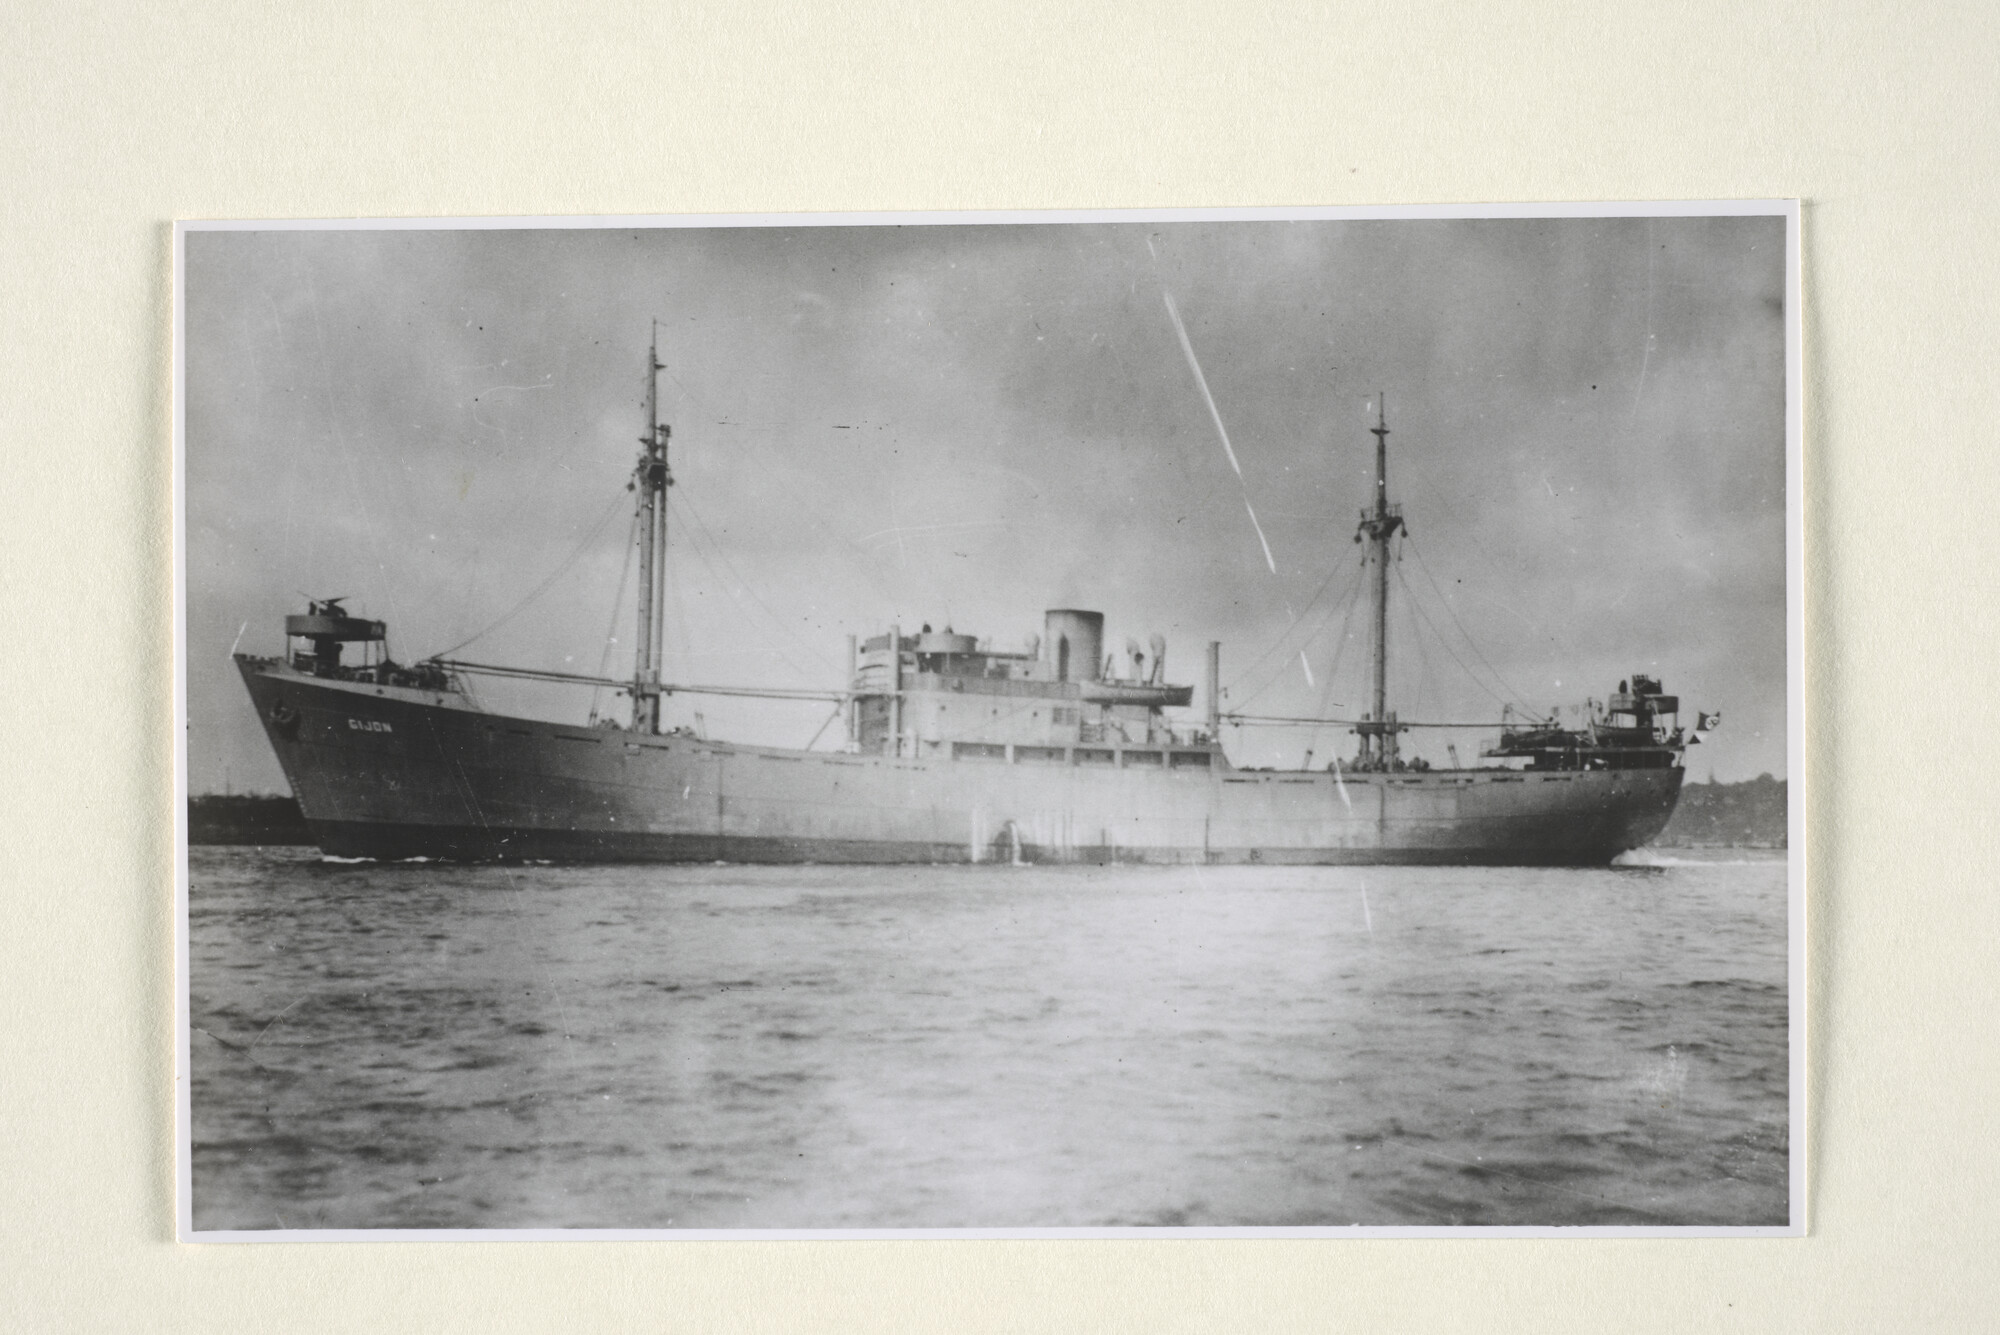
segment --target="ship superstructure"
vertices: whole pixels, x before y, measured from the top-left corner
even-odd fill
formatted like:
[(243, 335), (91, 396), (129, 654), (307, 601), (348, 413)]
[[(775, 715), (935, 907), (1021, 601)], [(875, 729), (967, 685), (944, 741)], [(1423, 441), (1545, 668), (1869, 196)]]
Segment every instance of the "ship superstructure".
[[(897, 627), (849, 644), (850, 676), (838, 691), (785, 690), (662, 682), (669, 428), (658, 419), (658, 347), (649, 356), (648, 426), (633, 477), (640, 545), (639, 636), (632, 677), (613, 680), (439, 658), (404, 666), (388, 658), (384, 624), (351, 615), (333, 598), (286, 620), (290, 647), (280, 659), (238, 655), (239, 667), (306, 819), (325, 853), (347, 857), (663, 861), (946, 861), (1596, 864), (1652, 839), (1671, 816), (1682, 778), (1678, 702), (1648, 676), (1633, 676), (1578, 728), (1504, 713), (1483, 767), (1442, 769), (1404, 758), (1401, 735), (1428, 723), (1400, 720), (1389, 704), (1387, 564), (1403, 515), (1388, 497), (1386, 408), (1377, 409), (1375, 492), (1356, 533), (1373, 563), (1371, 708), (1357, 719), (1293, 720), (1350, 727), (1356, 754), (1319, 770), (1238, 770), (1220, 745), (1224, 724), (1261, 721), (1221, 710), (1220, 644), (1207, 644), (1202, 716), (1188, 721), (1166, 713), (1193, 705), (1195, 687), (1169, 683), (1162, 637), (1108, 655), (1102, 613), (1052, 608), (1027, 645), (1003, 650), (966, 633)], [(715, 741), (661, 726), (661, 698), (678, 692), (822, 700), (839, 706), (845, 735), (834, 749), (791, 749)], [(464, 686), (479, 673), (615, 688), (631, 699), (630, 723), (581, 726), (484, 712)], [(359, 644), (360, 662), (344, 662), (344, 647)]]
[(1123, 748), (1174, 753), (1182, 764), (1208, 765), (1216, 729), (1174, 728), (1161, 711), (1190, 704), (1194, 688), (1164, 683), (1164, 640), (1154, 635), (1151, 659), (1134, 644), (1127, 652), (1132, 668), (1124, 678), (1103, 654), (1103, 614), (1079, 609), (1051, 609), (1045, 615), (1045, 636), (1033, 638), (1025, 651), (998, 652), (972, 636), (924, 628), (912, 636), (897, 628), (865, 642), (852, 684), (850, 735), (858, 750), (904, 756), (1053, 758), (1083, 747), (1087, 764)]

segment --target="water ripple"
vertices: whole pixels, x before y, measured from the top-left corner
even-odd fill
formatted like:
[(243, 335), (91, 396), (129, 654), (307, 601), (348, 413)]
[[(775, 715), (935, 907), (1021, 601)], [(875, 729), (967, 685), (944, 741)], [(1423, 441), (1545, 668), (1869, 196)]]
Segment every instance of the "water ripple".
[(285, 849), (194, 849), (190, 899), (194, 1216), (198, 1229), (425, 1227), (1008, 1227), (1415, 1224), (1775, 1224), (1786, 1219), (1785, 867), (1779, 860), (1670, 861), (1634, 871), (1246, 868), (491, 868), (330, 863)]

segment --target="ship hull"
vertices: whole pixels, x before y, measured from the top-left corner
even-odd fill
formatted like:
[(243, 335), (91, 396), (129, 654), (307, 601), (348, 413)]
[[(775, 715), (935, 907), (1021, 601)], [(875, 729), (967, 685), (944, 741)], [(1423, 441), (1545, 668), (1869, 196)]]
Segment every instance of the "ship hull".
[(490, 861), (861, 863), (1026, 861), (1062, 863), (1600, 865), (1658, 835), (1673, 812), (1683, 773), (1678, 767), (1580, 772), (1469, 770), (1356, 775), (1230, 769), (1217, 751), (1196, 767), (1183, 754), (1132, 748), (1112, 766), (793, 751), (558, 724), (476, 712), (443, 695), (304, 675), (272, 660), (238, 659), (267, 734), (322, 851), (340, 857)]

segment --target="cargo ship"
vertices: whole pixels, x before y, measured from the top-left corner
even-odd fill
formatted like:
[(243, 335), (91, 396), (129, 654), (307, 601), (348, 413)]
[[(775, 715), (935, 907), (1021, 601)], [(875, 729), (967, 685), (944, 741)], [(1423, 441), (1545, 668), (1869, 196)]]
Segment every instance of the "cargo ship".
[[(579, 862), (1333, 864), (1601, 865), (1657, 836), (1673, 813), (1684, 774), (1679, 702), (1648, 675), (1634, 675), (1573, 727), (1504, 710), (1478, 766), (1442, 768), (1405, 756), (1401, 738), (1413, 728), (1469, 726), (1401, 720), (1389, 706), (1388, 567), (1403, 515), (1389, 497), (1386, 407), (1376, 411), (1374, 495), (1356, 530), (1372, 574), (1372, 707), (1355, 719), (1261, 720), (1221, 710), (1220, 644), (1207, 644), (1202, 715), (1188, 717), (1195, 688), (1166, 681), (1164, 642), (1108, 657), (1103, 614), (1073, 607), (1047, 610), (1041, 635), (1008, 652), (968, 634), (895, 626), (848, 644), (849, 678), (837, 691), (779, 690), (661, 681), (670, 428), (659, 419), (657, 343), (649, 356), (648, 426), (632, 481), (638, 507), (638, 636), (632, 677), (609, 679), (437, 657), (404, 665), (387, 656), (387, 627), (326, 598), (287, 618), (283, 656), (235, 655), (250, 696), (319, 848), (340, 858)], [(720, 741), (661, 726), (661, 699), (676, 692), (818, 700), (838, 705), (846, 736), (832, 749), (794, 749)], [(629, 719), (584, 726), (488, 712), (466, 680), (483, 674), (615, 689), (630, 700)], [(1221, 744), (1225, 724), (1263, 721), (1349, 727), (1354, 754), (1316, 770), (1235, 767)]]

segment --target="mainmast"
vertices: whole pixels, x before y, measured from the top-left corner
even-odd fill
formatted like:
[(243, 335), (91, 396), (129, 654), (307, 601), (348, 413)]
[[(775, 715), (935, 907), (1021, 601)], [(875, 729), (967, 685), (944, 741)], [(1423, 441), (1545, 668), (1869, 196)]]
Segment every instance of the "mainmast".
[(1387, 708), (1387, 669), (1389, 562), (1392, 538), (1404, 526), (1399, 506), (1389, 503), (1386, 476), (1386, 395), (1378, 395), (1378, 423), (1369, 430), (1376, 437), (1375, 496), (1373, 511), (1363, 511), (1357, 537), (1366, 537), (1371, 547), (1370, 558), (1374, 563), (1374, 652), (1371, 714), (1355, 727), (1361, 738), (1361, 761), (1367, 766), (1392, 770), (1397, 762), (1399, 724)]
[(666, 457), (671, 429), (659, 421), (658, 372), (664, 368), (658, 359), (656, 319), (650, 348), (647, 406), (648, 433), (639, 438), (643, 448), (635, 469), (634, 483), (639, 499), (640, 562), (632, 728), (636, 731), (655, 735), (659, 731), (660, 671), (663, 654), (663, 611), (666, 547), (666, 489), (673, 484)]

